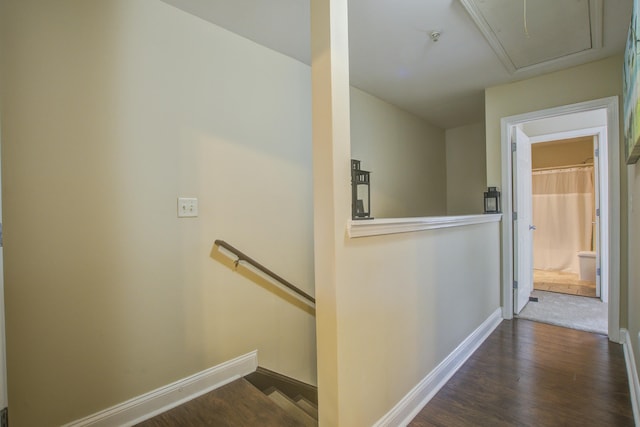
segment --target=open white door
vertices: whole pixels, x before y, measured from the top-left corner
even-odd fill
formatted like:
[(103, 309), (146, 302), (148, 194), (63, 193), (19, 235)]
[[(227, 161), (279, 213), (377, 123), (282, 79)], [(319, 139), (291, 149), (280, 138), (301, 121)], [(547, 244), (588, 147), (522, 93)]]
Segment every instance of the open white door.
[(600, 197), (599, 154), (599, 142), (598, 135), (595, 135), (593, 139), (594, 151), (594, 159), (593, 163), (594, 173), (594, 205), (595, 211), (593, 227), (593, 245), (595, 253), (596, 278), (596, 297), (602, 298), (601, 266), (600, 235)]
[(529, 301), (530, 294), (533, 290), (533, 257), (532, 232), (536, 229), (532, 224), (532, 180), (531, 145), (528, 137), (519, 127), (513, 126), (512, 137), (513, 166), (514, 212), (514, 244), (514, 313), (518, 314)]

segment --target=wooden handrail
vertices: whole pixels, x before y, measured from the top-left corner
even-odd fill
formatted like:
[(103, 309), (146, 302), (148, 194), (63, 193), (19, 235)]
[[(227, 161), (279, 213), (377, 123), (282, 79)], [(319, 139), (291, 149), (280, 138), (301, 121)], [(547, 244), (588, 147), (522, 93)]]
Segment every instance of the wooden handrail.
[(234, 247), (222, 240), (215, 240), (215, 245), (223, 248), (239, 258), (234, 262), (237, 267), (240, 262), (244, 261), (248, 263), (265, 274), (279, 282), (290, 290), (311, 303), (315, 304), (315, 298), (306, 293), (288, 281), (245, 254)]

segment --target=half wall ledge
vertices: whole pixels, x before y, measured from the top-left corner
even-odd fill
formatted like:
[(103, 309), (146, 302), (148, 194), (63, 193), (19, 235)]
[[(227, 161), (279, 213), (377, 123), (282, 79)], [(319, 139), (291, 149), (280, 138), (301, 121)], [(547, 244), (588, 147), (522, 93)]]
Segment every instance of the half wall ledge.
[(384, 218), (369, 220), (350, 220), (347, 227), (348, 238), (354, 238), (391, 234), (404, 233), (443, 228), (456, 227), (479, 224), (494, 222), (500, 222), (502, 218), (502, 214), (479, 214), (475, 215), (449, 216), (405, 218)]

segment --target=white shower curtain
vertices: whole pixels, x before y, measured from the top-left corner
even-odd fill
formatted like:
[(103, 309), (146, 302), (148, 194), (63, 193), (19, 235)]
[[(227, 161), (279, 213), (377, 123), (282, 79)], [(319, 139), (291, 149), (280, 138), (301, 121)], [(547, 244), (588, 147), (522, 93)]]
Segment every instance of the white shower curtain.
[(579, 273), (579, 266), (577, 252), (592, 250), (594, 211), (595, 204), (593, 166), (539, 171), (534, 171), (532, 176), (533, 210), (533, 223), (537, 228), (533, 235), (534, 269), (551, 270)]

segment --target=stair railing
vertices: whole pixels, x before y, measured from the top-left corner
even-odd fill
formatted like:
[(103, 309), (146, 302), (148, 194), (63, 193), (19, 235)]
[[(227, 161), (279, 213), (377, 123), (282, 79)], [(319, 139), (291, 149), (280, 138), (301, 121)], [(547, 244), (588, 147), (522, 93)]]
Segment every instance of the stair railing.
[(281, 284), (296, 295), (297, 297), (310, 306), (315, 308), (315, 298), (305, 292), (261, 264), (226, 242), (222, 240), (215, 240), (215, 245), (222, 248), (227, 252), (236, 256), (237, 258), (234, 262), (236, 270), (241, 262), (245, 262), (262, 273)]

